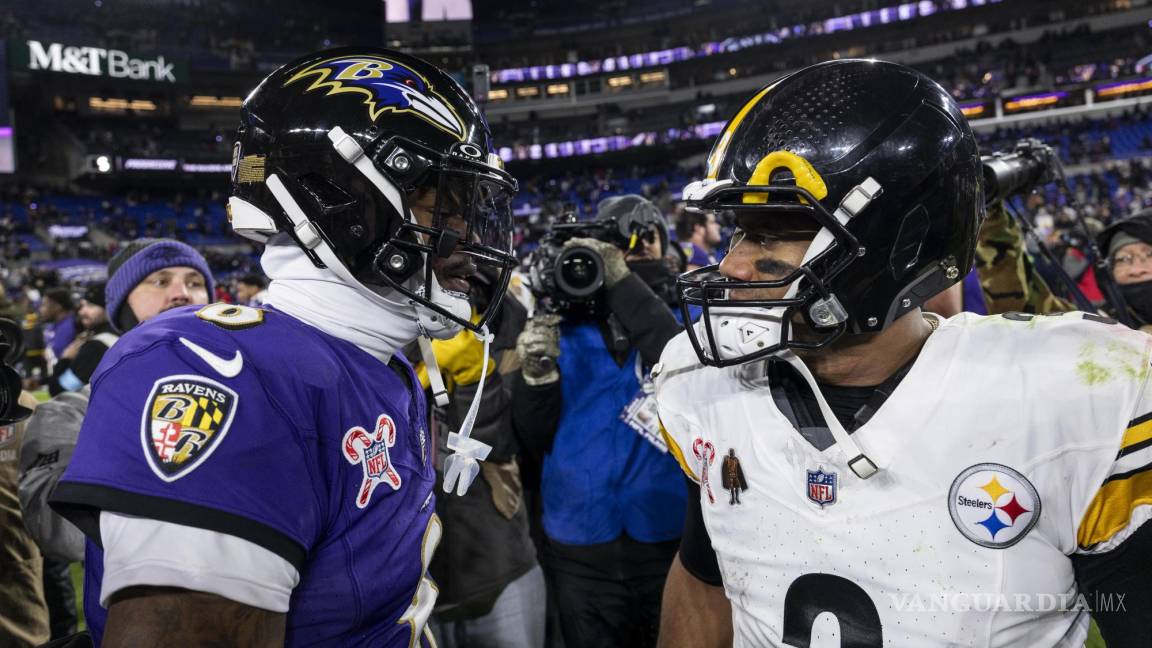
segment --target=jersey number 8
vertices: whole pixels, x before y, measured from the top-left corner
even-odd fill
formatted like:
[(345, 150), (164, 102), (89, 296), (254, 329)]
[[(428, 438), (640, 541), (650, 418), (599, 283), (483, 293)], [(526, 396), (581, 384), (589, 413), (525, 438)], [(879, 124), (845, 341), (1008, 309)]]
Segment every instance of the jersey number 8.
[(214, 303), (204, 307), (197, 311), (196, 315), (201, 319), (228, 330), (241, 330), (258, 326), (263, 323), (265, 311), (247, 306), (224, 303)]

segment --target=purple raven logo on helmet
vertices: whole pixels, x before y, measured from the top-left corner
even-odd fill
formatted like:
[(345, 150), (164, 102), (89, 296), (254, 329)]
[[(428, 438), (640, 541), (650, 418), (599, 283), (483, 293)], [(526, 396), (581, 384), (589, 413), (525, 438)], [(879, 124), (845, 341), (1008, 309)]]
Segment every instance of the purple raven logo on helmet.
[(460, 140), (464, 140), (465, 130), (462, 120), (444, 98), (435, 92), (426, 78), (403, 63), (376, 55), (354, 55), (332, 58), (312, 63), (295, 73), (284, 85), (288, 86), (303, 79), (311, 78), (311, 83), (304, 92), (326, 89), (328, 95), (343, 93), (357, 93), (364, 96), (364, 104), (368, 106), (370, 119), (374, 121), (384, 112), (407, 112), (412, 113)]

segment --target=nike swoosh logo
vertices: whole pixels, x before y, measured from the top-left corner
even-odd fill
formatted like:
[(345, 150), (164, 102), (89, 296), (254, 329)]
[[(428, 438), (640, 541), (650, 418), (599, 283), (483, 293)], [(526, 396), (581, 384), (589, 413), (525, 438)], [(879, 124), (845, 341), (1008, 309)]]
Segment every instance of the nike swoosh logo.
[(179, 341), (217, 372), (226, 378), (232, 378), (238, 375), (241, 371), (243, 367), (243, 359), (239, 349), (231, 360), (227, 360), (180, 336)]

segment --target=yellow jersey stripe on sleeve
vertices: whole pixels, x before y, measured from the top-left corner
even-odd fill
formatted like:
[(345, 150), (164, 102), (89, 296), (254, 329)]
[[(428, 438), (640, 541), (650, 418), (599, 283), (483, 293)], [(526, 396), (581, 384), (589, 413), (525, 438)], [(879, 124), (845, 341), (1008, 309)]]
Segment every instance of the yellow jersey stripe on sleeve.
[(683, 452), (676, 442), (671, 434), (667, 431), (662, 422), (659, 422), (659, 428), (660, 432), (673, 456), (676, 460), (684, 473), (695, 482), (699, 483), (700, 479), (694, 473), (688, 465)]
[(1077, 536), (1077, 541), (1080, 548), (1085, 549), (1107, 541), (1129, 526), (1134, 509), (1142, 505), (1152, 504), (1152, 463), (1135, 470), (1109, 477), (1097, 492), (1082, 519)]
[(1152, 439), (1152, 412), (1130, 422), (1121, 442), (1121, 451), (1129, 447)]

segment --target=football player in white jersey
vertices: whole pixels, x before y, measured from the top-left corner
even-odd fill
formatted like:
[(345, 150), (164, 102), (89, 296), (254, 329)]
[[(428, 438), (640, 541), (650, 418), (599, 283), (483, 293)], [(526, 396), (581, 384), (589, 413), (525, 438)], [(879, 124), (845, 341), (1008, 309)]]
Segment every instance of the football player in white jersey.
[(678, 282), (682, 305), (703, 308), (701, 320), (666, 346), (656, 381), (659, 412), (671, 450), (694, 485), (685, 536), (665, 588), (661, 646), (811, 647), (1082, 646), (1092, 614), (1110, 648), (1148, 645), (1152, 638), (1152, 525), (1143, 524), (1152, 512), (1152, 395), (1147, 384), (1152, 338), (1091, 314), (960, 316), (945, 320), (920, 311), (924, 301), (959, 281), (969, 270), (984, 209), (980, 162), (974, 137), (957, 105), (941, 87), (913, 69), (878, 61), (842, 60), (805, 68), (761, 90), (731, 119), (708, 160), (708, 178), (684, 190), (690, 208), (735, 211), (738, 228), (724, 262), (688, 273)]

